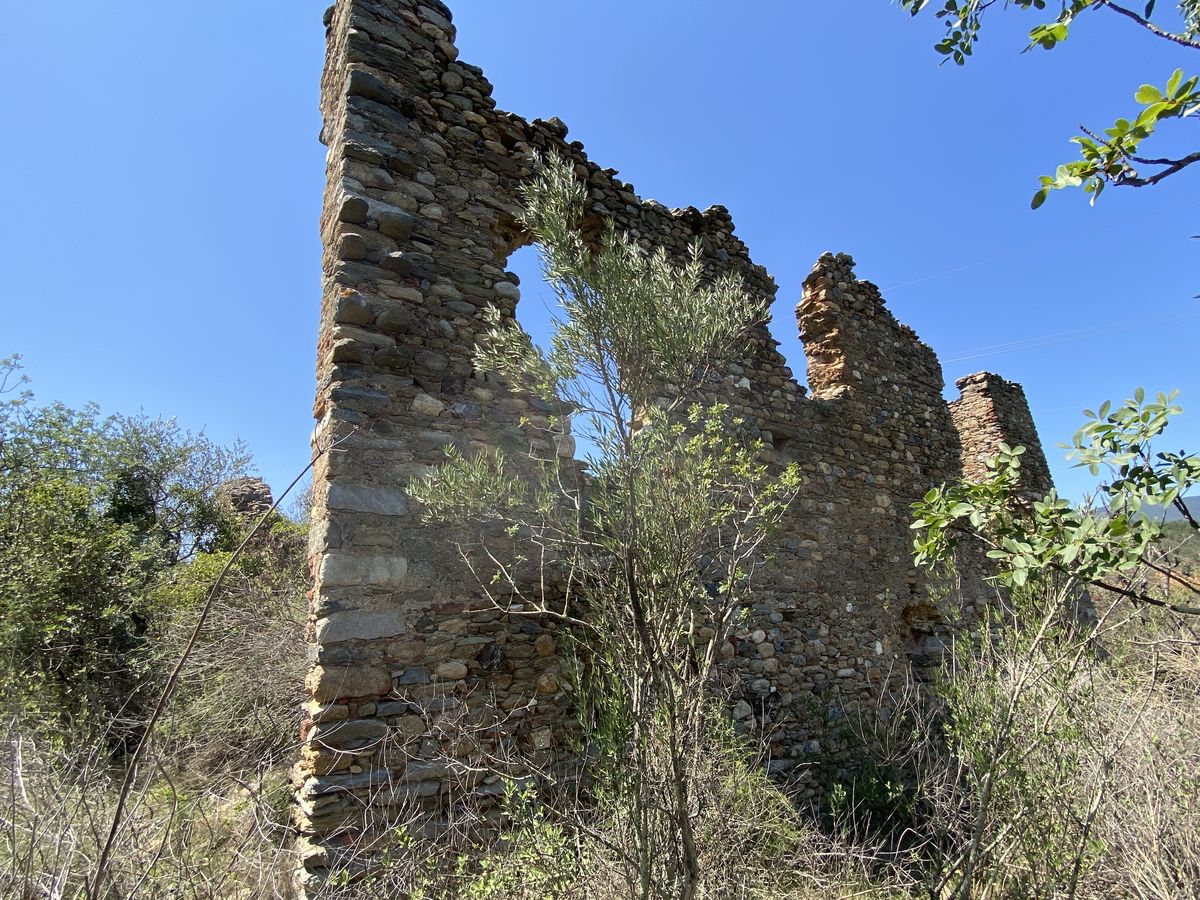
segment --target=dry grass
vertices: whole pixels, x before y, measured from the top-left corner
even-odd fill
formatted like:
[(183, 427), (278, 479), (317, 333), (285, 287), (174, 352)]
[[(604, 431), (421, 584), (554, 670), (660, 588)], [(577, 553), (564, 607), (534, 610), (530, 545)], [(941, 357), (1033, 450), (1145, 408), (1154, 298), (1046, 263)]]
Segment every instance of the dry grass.
[[(251, 781), (181, 782), (160, 765), (139, 784), (120, 835), (107, 892), (107, 897), (242, 898), (290, 897), (292, 861), (286, 848), (288, 789), (277, 773), (261, 772)], [(59, 741), (10, 721), (0, 751), (5, 772), (0, 817), (0, 896), (23, 900), (52, 900), (81, 897), (112, 819), (119, 774), (105, 757), (102, 743), (88, 753), (63, 749)]]
[[(1017, 746), (988, 812), (970, 897), (1172, 898), (1200, 897), (1200, 648), (1185, 628), (1116, 610), (1101, 618), (1105, 652), (1080, 658), (1065, 692), (1054, 681), (1022, 693)], [(699, 895), (709, 900), (948, 897), (961, 887), (963, 855), (976, 831), (981, 770), (946, 731), (946, 710), (914, 689), (894, 700), (901, 713), (860, 722), (871, 760), (862, 779), (843, 797), (832, 833), (802, 816), (736, 745), (711, 755), (695, 773), (695, 811), (704, 875)], [(500, 836), (486, 847), (468, 836), (468, 827), (423, 839), (416, 810), (382, 809), (391, 850), (349, 846), (325, 883), (309, 887), (312, 900), (364, 900), (377, 897), (474, 898), (586, 898), (624, 900), (639, 896), (630, 857), (628, 806), (572, 796), (544, 800), (514, 788), (504, 802)], [(252, 763), (234, 767), (232, 754), (196, 754), (192, 729), (179, 758), (158, 757), (141, 777), (113, 868), (110, 898), (293, 899), (297, 857), (289, 848), (290, 788), (283, 774), (277, 731), (261, 743)], [(80, 897), (112, 810), (116, 773), (102, 741), (81, 753), (27, 718), (10, 719), (0, 751), (6, 776), (0, 790), (0, 896), (22, 900)], [(1048, 670), (1068, 659), (1064, 647), (1042, 648), (1039, 658), (993, 655), (985, 668), (959, 669), (978, 697), (979, 678), (992, 674), (998, 687), (1013, 683), (1014, 672)], [(1063, 885), (1062, 868), (1080, 861), (1074, 895)], [(901, 787), (881, 805), (881, 772)], [(220, 739), (219, 718), (211, 722), (213, 738)]]
[[(692, 812), (700, 844), (703, 900), (934, 897), (1186, 900), (1200, 896), (1200, 645), (1189, 623), (1102, 600), (1095, 630), (1052, 629), (1036, 641), (999, 639), (956, 656), (937, 699), (911, 685), (887, 702), (890, 711), (858, 721), (863, 760), (859, 777), (832, 796), (833, 829), (820, 827), (764, 777), (752, 750), (730, 739), (707, 747), (692, 769)], [(292, 582), (249, 569), (215, 612), (180, 702), (140, 776), (114, 858), (107, 898), (178, 898), (182, 900), (295, 900), (298, 856), (290, 845), (292, 788), (284, 773), (294, 753), (303, 663), (302, 606)], [(373, 806), (387, 844), (344, 847), (324, 883), (308, 885), (311, 900), (543, 898), (631, 899), (642, 895), (630, 820), (639, 807), (626, 791), (538, 794), (514, 786), (497, 809), (464, 810), (457, 826), (427, 838), (416, 808)], [(74, 900), (81, 897), (112, 815), (120, 761), (103, 737), (67, 739), (38, 717), (17, 710), (5, 721), (0, 754), (0, 896), (14, 900)], [(1004, 719), (1008, 709), (1013, 723), (1006, 738), (971, 743)], [(492, 760), (495, 775), (517, 771), (527, 760)], [(484, 820), (501, 827), (485, 845), (476, 826)], [(963, 867), (973, 845), (977, 850), (969, 880)], [(994, 784), (985, 803), (980, 788), (990, 773)], [(172, 645), (171, 628), (163, 633), (164, 657)], [(641, 779), (642, 790), (655, 790), (651, 777)]]

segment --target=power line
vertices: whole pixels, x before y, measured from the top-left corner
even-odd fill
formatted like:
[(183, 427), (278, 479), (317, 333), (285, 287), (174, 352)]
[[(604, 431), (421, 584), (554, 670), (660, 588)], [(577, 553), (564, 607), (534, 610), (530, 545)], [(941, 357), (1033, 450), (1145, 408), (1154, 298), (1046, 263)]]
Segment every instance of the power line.
[[(1027, 256), (1032, 249), (1042, 246), (1040, 242), (1031, 241), (990, 258), (962, 265), (884, 288), (880, 288), (881, 293), (885, 294), (891, 291), (897, 290), (1016, 256)], [(1164, 212), (1171, 212), (1184, 208), (1194, 208), (1194, 202), (1184, 202), (1177, 204), (1170, 204), (1158, 209), (1136, 215), (1122, 217), (1121, 221), (1127, 224), (1161, 217)], [(1200, 235), (1193, 235), (1189, 237), (1200, 239)]]
[(959, 266), (940, 272), (895, 285), (880, 289), (881, 293), (885, 293), (921, 283), (1002, 260), (1015, 255), (1016, 251), (1010, 251), (987, 259)]
[(1200, 312), (1185, 315), (1153, 320), (1109, 325), (1071, 332), (1063, 332), (974, 349), (964, 354), (943, 359), (942, 363), (952, 363), (1066, 343), (1118, 332), (1124, 332), (1200, 318)]

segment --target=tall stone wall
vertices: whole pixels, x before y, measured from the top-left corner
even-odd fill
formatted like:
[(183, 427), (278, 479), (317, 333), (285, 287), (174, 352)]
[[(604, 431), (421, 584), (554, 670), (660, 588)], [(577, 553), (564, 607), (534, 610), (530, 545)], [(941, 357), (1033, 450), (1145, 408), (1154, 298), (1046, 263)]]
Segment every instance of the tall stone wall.
[[(698, 240), (709, 273), (736, 272), (766, 312), (777, 291), (768, 272), (752, 261), (725, 208), (672, 210), (642, 198), (615, 173), (590, 161), (558, 120), (528, 122), (496, 108), (482, 70), (458, 59), (450, 13), (438, 0), (341, 0), (327, 13), (328, 51), (322, 97), (329, 173), (323, 217), (324, 291), (318, 349), (315, 447), (335, 447), (318, 458), (314, 474), (311, 704), (298, 769), (297, 819), (307, 866), (315, 874), (334, 863), (340, 846), (381, 836), (390, 814), (437, 827), (453, 817), (459, 800), (494, 796), (502, 787), (481, 762), (514, 753), (540, 766), (569, 765), (572, 715), (563, 688), (565, 663), (547, 622), (503, 615), (489, 604), (455, 548), (465, 531), (419, 523), (404, 486), (443, 459), (446, 446), (568, 454), (570, 445), (522, 424), (544, 422), (546, 408), (475, 371), (471, 358), (490, 304), (513, 316), (521, 292), (505, 261), (529, 240), (518, 224), (518, 188), (531, 174), (535, 154), (553, 152), (570, 158), (590, 188), (592, 222), (608, 216), (647, 245), (681, 257)], [(943, 377), (935, 354), (888, 312), (876, 287), (856, 277), (849, 256), (825, 254), (806, 281), (796, 317), (806, 351), (811, 397), (795, 380), (764, 323), (755, 329), (746, 355), (725, 365), (722, 396), (765, 443), (773, 462), (798, 462), (807, 479), (776, 548), (750, 623), (727, 648), (732, 713), (742, 727), (769, 735), (772, 770), (814, 796), (839, 764), (856, 710), (876, 704), (889, 683), (929, 663), (942, 622), (911, 562), (908, 505), (937, 483), (967, 471), (1015, 425), (1027, 447), (1037, 442), (1022, 395), (991, 375), (970, 383), (953, 414), (942, 398)]]

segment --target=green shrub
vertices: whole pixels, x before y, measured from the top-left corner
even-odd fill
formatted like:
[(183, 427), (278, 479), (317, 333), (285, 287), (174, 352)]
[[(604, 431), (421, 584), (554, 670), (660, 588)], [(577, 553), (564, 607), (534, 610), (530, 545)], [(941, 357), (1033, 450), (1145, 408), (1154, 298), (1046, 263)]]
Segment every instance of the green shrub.
[[(163, 611), (150, 595), (163, 575), (201, 553), (219, 550), (234, 528), (216, 493), (219, 484), (244, 468), (247, 459), (240, 447), (228, 450), (180, 428), (174, 421), (137, 417), (101, 416), (93, 405), (76, 411), (59, 404), (36, 406), (29, 392), (0, 399), (0, 584), (0, 679), (11, 707), (42, 711), (75, 729), (103, 732), (125, 744), (138, 733), (138, 723), (154, 687), (147, 641)], [(18, 372), (16, 359), (0, 361), (0, 387)]]

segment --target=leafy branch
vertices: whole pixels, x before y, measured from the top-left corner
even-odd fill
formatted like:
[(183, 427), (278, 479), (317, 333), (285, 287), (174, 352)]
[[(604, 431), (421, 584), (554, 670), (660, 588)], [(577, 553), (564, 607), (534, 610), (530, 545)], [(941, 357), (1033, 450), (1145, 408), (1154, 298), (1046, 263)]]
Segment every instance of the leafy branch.
[[(1200, 455), (1153, 451), (1151, 444), (1182, 409), (1174, 404), (1175, 394), (1159, 394), (1150, 402), (1139, 388), (1134, 397), (1115, 408), (1107, 402), (1097, 411), (1084, 411), (1089, 420), (1073, 438), (1071, 457), (1097, 475), (1106, 470), (1111, 478), (1099, 486), (1102, 509), (1078, 509), (1054, 492), (1032, 504), (1022, 502), (1018, 492), (1022, 448), (1003, 445), (980, 482), (964, 480), (933, 489), (914, 506), (915, 554), (917, 565), (934, 566), (950, 560), (963, 537), (983, 544), (996, 567), (994, 579), (1008, 588), (1019, 587), (1048, 574), (1117, 593), (1131, 600), (1189, 615), (1200, 615), (1200, 608), (1163, 599), (1135, 585), (1132, 575), (1143, 567), (1158, 570), (1156, 549), (1163, 537), (1162, 524), (1149, 511), (1173, 505), (1194, 530), (1200, 528), (1182, 498), (1200, 482)], [(1184, 579), (1176, 579), (1181, 588), (1200, 597), (1200, 587)]]
[[(1142, 108), (1132, 119), (1120, 118), (1101, 134), (1080, 124), (1081, 135), (1070, 139), (1080, 147), (1081, 158), (1058, 166), (1053, 176), (1043, 176), (1030, 204), (1035, 210), (1042, 205), (1052, 190), (1081, 187), (1094, 203), (1108, 184), (1129, 187), (1152, 186), (1200, 161), (1200, 151), (1172, 158), (1140, 156), (1140, 147), (1165, 120), (1183, 120), (1200, 112), (1200, 94), (1197, 76), (1186, 78), (1183, 69), (1177, 69), (1168, 79), (1165, 90), (1145, 83), (1133, 95)], [(1051, 21), (1038, 24), (1030, 30), (1026, 51), (1038, 47), (1049, 51), (1066, 40), (1077, 17), (1089, 10), (1106, 9), (1131, 21), (1154, 36), (1189, 49), (1200, 49), (1200, 0), (1179, 0), (1178, 9), (1182, 20), (1182, 30), (1167, 29), (1151, 21), (1157, 0), (1148, 0), (1142, 14), (1109, 0), (1061, 0), (1059, 14)], [(979, 37), (985, 13), (1002, 0), (946, 0), (935, 15), (945, 21), (945, 34), (933, 49), (957, 65), (964, 65)], [(1047, 0), (1003, 0), (1003, 8), (1045, 10)], [(930, 5), (928, 0), (901, 0), (901, 6), (914, 16)]]
[[(1050, 191), (1071, 187), (1082, 187), (1095, 201), (1108, 183), (1127, 186), (1151, 186), (1200, 160), (1200, 151), (1178, 158), (1151, 158), (1138, 155), (1140, 144), (1152, 135), (1160, 122), (1166, 119), (1182, 119), (1200, 111), (1200, 92), (1197, 88), (1200, 77), (1194, 76), (1184, 81), (1182, 68), (1170, 75), (1164, 91), (1150, 84), (1143, 84), (1133, 96), (1144, 108), (1132, 121), (1121, 117), (1101, 136), (1081, 125), (1084, 135), (1070, 139), (1080, 146), (1082, 159), (1059, 166), (1054, 176), (1041, 176), (1041, 189), (1035, 193), (1031, 206), (1035, 209), (1041, 206)], [(1153, 174), (1143, 176), (1137, 166), (1158, 167)]]

